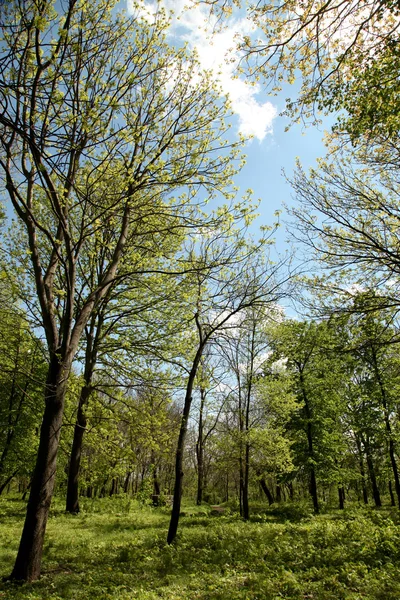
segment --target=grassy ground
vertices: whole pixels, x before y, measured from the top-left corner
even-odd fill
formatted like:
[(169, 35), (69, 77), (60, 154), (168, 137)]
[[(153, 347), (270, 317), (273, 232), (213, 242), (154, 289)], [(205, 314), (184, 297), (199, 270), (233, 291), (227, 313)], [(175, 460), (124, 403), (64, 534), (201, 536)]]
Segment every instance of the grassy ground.
[[(87, 503), (79, 516), (67, 516), (56, 502), (48, 523), (41, 579), (33, 584), (14, 585), (8, 582), (0, 583), (0, 599), (11, 600), (156, 600), (276, 600), (280, 599), (347, 600), (400, 600), (400, 520), (396, 512), (355, 509), (324, 514), (316, 518), (300, 507), (284, 507), (268, 511), (260, 510), (249, 523), (242, 522), (236, 515), (222, 514), (210, 516), (205, 509), (184, 508), (186, 515), (181, 520), (178, 538), (172, 547), (165, 544), (169, 516), (165, 509), (141, 508), (133, 502), (122, 498), (112, 502), (108, 500)], [(19, 500), (3, 499), (0, 507), (0, 576), (9, 575), (15, 557), (24, 515), (24, 506)]]

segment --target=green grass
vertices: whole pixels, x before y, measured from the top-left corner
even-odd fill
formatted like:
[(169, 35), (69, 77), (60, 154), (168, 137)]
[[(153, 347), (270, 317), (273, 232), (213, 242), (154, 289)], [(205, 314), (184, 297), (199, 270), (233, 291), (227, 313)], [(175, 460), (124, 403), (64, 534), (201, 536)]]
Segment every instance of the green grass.
[[(280, 599), (347, 600), (400, 600), (400, 526), (397, 512), (368, 510), (357, 508), (323, 514), (314, 519), (303, 506), (259, 509), (249, 523), (242, 522), (236, 515), (226, 513), (210, 517), (204, 508), (185, 507), (186, 516), (182, 518), (176, 543), (169, 547), (165, 542), (169, 516), (166, 509), (141, 508), (134, 502), (125, 499), (107, 500), (85, 502), (81, 515), (71, 516), (63, 513), (61, 503), (56, 502), (48, 522), (41, 580), (32, 584), (0, 583), (0, 600), (156, 600), (276, 600)], [(24, 506), (19, 500), (1, 499), (0, 507), (0, 577), (10, 573), (17, 549), (24, 515)]]

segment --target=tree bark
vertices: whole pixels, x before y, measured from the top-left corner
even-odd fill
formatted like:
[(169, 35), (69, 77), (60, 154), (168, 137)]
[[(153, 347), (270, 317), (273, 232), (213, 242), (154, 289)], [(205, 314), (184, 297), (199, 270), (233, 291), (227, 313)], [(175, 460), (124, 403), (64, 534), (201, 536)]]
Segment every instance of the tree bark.
[(339, 509), (343, 510), (344, 509), (345, 495), (344, 488), (343, 486), (339, 486), (338, 488), (339, 504)]
[(319, 514), (319, 507), (317, 487), (316, 477), (314, 465), (313, 435), (312, 428), (312, 419), (311, 410), (305, 388), (303, 374), (300, 370), (300, 381), (303, 399), (304, 399), (304, 404), (306, 419), (306, 431), (308, 448), (309, 466), (309, 474), (310, 478), (309, 483), (309, 489), (313, 504), (315, 514)]
[[(85, 329), (86, 339), (84, 377), (85, 383), (81, 390), (77, 411), (77, 415), (69, 464), (66, 503), (66, 511), (73, 514), (79, 513), (79, 476), (84, 434), (87, 426), (87, 419), (85, 413), (90, 396), (92, 392), (92, 382), (97, 359), (99, 338), (101, 334), (104, 321), (102, 311), (97, 314), (95, 313), (91, 316), (89, 327)], [(105, 310), (106, 302), (105, 300), (102, 309)]]
[(243, 480), (243, 517), (245, 520), (249, 520), (249, 471), (250, 449), (250, 444), (246, 441), (245, 448), (244, 475)]
[(395, 445), (391, 428), (388, 401), (386, 390), (378, 364), (378, 358), (376, 354), (375, 348), (372, 348), (372, 356), (374, 369), (375, 373), (381, 393), (382, 403), (384, 413), (385, 427), (388, 435), (389, 443), (389, 455), (392, 468), (393, 474), (398, 505), (400, 509), (400, 481), (395, 452)]
[(109, 497), (111, 497), (116, 494), (117, 494), (118, 490), (118, 480), (115, 476), (112, 480), (111, 489), (110, 487)]
[(264, 478), (259, 479), (261, 488), (266, 496), (268, 500), (269, 505), (271, 505), (274, 503), (274, 499), (268, 487)]
[(66, 511), (73, 514), (79, 513), (79, 475), (84, 433), (86, 428), (87, 422), (85, 412), (85, 408), (92, 389), (86, 385), (82, 387), (78, 406), (76, 424), (75, 424), (73, 441), (69, 465), (66, 502)]
[(201, 399), (199, 416), (198, 437), (196, 445), (197, 471), (197, 493), (196, 504), (201, 505), (203, 500), (204, 480), (204, 432), (203, 417), (205, 398), (205, 391), (203, 387), (200, 387), (200, 395)]
[(376, 507), (380, 507), (382, 506), (380, 494), (379, 489), (377, 484), (375, 470), (373, 462), (370, 448), (369, 441), (365, 440), (364, 445), (369, 476), (371, 481), (372, 493)]
[(355, 439), (358, 452), (360, 472), (361, 476), (361, 483), (362, 487), (363, 497), (364, 504), (368, 505), (368, 495), (366, 483), (365, 478), (365, 473), (363, 456), (360, 439), (359, 439), (358, 435), (355, 435)]
[(127, 494), (129, 490), (130, 481), (131, 477), (131, 471), (129, 471), (126, 475), (124, 483), (124, 493)]
[(9, 485), (12, 480), (17, 474), (19, 470), (19, 468), (18, 468), (11, 474), (10, 474), (0, 486), (0, 494), (1, 496), (5, 488)]
[(40, 574), (41, 562), (45, 531), (54, 487), (56, 470), (56, 462), (63, 416), (66, 382), (71, 365), (61, 365), (55, 352), (51, 358), (47, 378), (45, 396), (45, 409), (40, 434), (39, 446), (36, 464), (33, 476), (25, 521), (16, 561), (10, 579), (30, 581), (36, 580)]
[(291, 481), (287, 483), (287, 485), (289, 492), (289, 497), (292, 502), (294, 498), (294, 491), (293, 484)]
[(189, 417), (192, 400), (192, 394), (194, 382), (199, 364), (205, 344), (206, 340), (200, 339), (200, 344), (195, 356), (191, 370), (189, 374), (187, 385), (178, 441), (176, 453), (175, 466), (175, 482), (173, 498), (173, 503), (169, 528), (167, 539), (167, 543), (171, 544), (175, 539), (178, 527), (181, 502), (183, 477), (183, 455)]

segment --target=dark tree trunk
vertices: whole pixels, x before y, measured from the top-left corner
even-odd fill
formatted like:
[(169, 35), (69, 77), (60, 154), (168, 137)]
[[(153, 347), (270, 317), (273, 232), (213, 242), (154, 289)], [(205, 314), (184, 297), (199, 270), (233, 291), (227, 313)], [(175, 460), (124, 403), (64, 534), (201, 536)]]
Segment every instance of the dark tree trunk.
[(344, 509), (345, 497), (345, 493), (343, 485), (338, 487), (339, 505), (339, 509), (343, 510)]
[(153, 495), (160, 496), (161, 491), (159, 482), (158, 477), (158, 473), (156, 464), (154, 455), (152, 458), (153, 470), (152, 468), (153, 480)]
[(245, 520), (249, 520), (249, 474), (250, 452), (250, 445), (246, 441), (245, 448), (245, 457), (244, 468), (243, 491), (243, 517)]
[(130, 481), (131, 477), (131, 472), (128, 472), (125, 478), (124, 485), (124, 493), (127, 494), (129, 490)]
[(280, 485), (278, 483), (276, 486), (276, 500), (279, 504), (282, 500), (282, 490)]
[(388, 484), (389, 490), (389, 492), (391, 500), (391, 506), (395, 506), (396, 504), (394, 495), (393, 490), (393, 488), (391, 480), (390, 479)]
[(109, 494), (110, 497), (116, 494), (118, 489), (118, 479), (113, 477), (111, 487)]
[(361, 477), (361, 483), (362, 487), (363, 497), (364, 504), (368, 505), (368, 494), (367, 490), (365, 472), (363, 454), (359, 437), (356, 434), (355, 439), (356, 443), (358, 452), (359, 461), (359, 465)]
[(51, 359), (47, 376), (45, 398), (45, 409), (40, 434), (40, 439), (36, 464), (33, 476), (25, 521), (16, 561), (10, 579), (30, 581), (36, 580), (40, 574), (41, 562), (45, 532), (54, 486), (56, 470), (56, 462), (64, 408), (65, 384), (70, 366), (62, 368), (55, 353)]
[(183, 456), (188, 422), (192, 400), (192, 394), (194, 382), (199, 364), (206, 341), (202, 339), (193, 362), (192, 368), (189, 374), (185, 397), (184, 407), (182, 415), (175, 460), (175, 480), (172, 509), (170, 523), (167, 538), (167, 543), (171, 544), (175, 539), (178, 527), (181, 503), (183, 476)]
[(203, 500), (204, 480), (204, 433), (203, 416), (205, 400), (205, 391), (202, 386), (200, 389), (200, 395), (201, 399), (199, 416), (198, 437), (196, 444), (197, 472), (197, 493), (196, 504), (201, 505)]
[(395, 453), (395, 442), (394, 442), (391, 428), (389, 410), (387, 395), (385, 386), (378, 365), (378, 360), (374, 347), (372, 350), (372, 354), (375, 372), (378, 382), (381, 394), (382, 404), (384, 411), (385, 427), (388, 435), (389, 443), (389, 455), (393, 473), (398, 506), (400, 507), (400, 482), (399, 475)]
[(319, 514), (319, 507), (317, 485), (314, 464), (313, 438), (311, 409), (305, 389), (305, 385), (302, 371), (300, 374), (300, 381), (303, 399), (304, 399), (304, 404), (306, 420), (306, 431), (308, 448), (309, 464), (310, 464), (309, 471), (309, 489), (313, 504), (315, 514)]
[(75, 424), (73, 441), (69, 465), (66, 502), (66, 511), (75, 514), (79, 513), (79, 492), (78, 494), (80, 465), (84, 433), (86, 428), (87, 422), (85, 411), (86, 404), (91, 392), (91, 387), (86, 385), (82, 387), (78, 406), (76, 424)]
[(202, 447), (199, 451), (197, 459), (197, 466), (198, 470), (197, 475), (197, 492), (196, 503), (199, 507), (202, 503), (203, 499), (203, 483), (204, 479), (203, 466), (203, 450)]
[(264, 478), (260, 478), (260, 480), (259, 480), (261, 488), (266, 496), (268, 500), (269, 505), (271, 505), (274, 503), (274, 499), (268, 487)]
[(380, 494), (376, 479), (376, 475), (371, 453), (370, 445), (367, 439), (364, 443), (364, 447), (365, 449), (367, 466), (372, 489), (372, 493), (376, 507), (380, 507), (382, 506)]
[(289, 492), (289, 497), (292, 502), (294, 498), (294, 491), (293, 484), (292, 482), (288, 482), (287, 485)]
[(5, 480), (0, 486), (0, 495), (2, 494), (4, 490), (9, 484), (16, 475), (17, 475), (19, 468), (18, 469), (14, 471), (11, 475), (8, 476)]
[(400, 485), (399, 476), (396, 458), (395, 453), (395, 445), (392, 436), (391, 428), (388, 416), (386, 419), (386, 428), (388, 433), (390, 437), (389, 442), (389, 454), (394, 478), (396, 495), (397, 497), (397, 502), (400, 509)]
[(85, 330), (86, 342), (85, 358), (84, 379), (85, 383), (81, 390), (78, 406), (69, 466), (66, 503), (66, 511), (75, 514), (79, 512), (79, 474), (84, 435), (87, 424), (87, 419), (85, 413), (92, 390), (91, 386), (97, 359), (98, 348), (98, 344), (102, 329), (103, 323), (103, 317), (102, 313), (94, 313), (91, 318), (89, 327)]
[(100, 490), (99, 495), (100, 498), (104, 498), (106, 495), (106, 486), (108, 481), (108, 477), (106, 477)]
[(21, 499), (23, 500), (21, 501), (25, 501), (27, 495), (31, 487), (32, 483), (32, 478), (31, 478), (25, 490), (24, 491)]
[(310, 493), (313, 501), (313, 505), (315, 514), (319, 514), (319, 507), (318, 498), (317, 487), (315, 471), (314, 467), (311, 467), (310, 472)]
[[(255, 345), (256, 324), (253, 319), (252, 327), (252, 331), (250, 351), (250, 368), (248, 378), (246, 384), (246, 397), (244, 426), (247, 434), (250, 429), (250, 412), (252, 392), (254, 371)], [(243, 490), (243, 517), (245, 520), (249, 520), (249, 486), (250, 464), (250, 445), (247, 439), (245, 444)]]

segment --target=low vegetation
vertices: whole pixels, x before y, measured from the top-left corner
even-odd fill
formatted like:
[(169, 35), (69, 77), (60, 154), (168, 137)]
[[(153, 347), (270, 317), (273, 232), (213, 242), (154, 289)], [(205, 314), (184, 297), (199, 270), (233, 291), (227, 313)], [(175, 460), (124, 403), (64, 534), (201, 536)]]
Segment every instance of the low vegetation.
[[(397, 600), (400, 596), (400, 518), (397, 510), (354, 507), (313, 516), (308, 506), (283, 504), (274, 508), (252, 506), (251, 521), (245, 522), (227, 506), (217, 512), (207, 505), (200, 507), (188, 505), (183, 506), (182, 526), (175, 543), (169, 547), (165, 542), (170, 509), (145, 507), (124, 497), (108, 499), (83, 500), (82, 513), (74, 516), (65, 513), (61, 502), (54, 503), (48, 525), (41, 578), (32, 584), (17, 584), (6, 581), (0, 584), (0, 598), (8, 600), (131, 600), (135, 599), (242, 600), (314, 599), (319, 600)], [(26, 506), (18, 499), (1, 499), (1, 513), (7, 517), (0, 523), (0, 575), (8, 576), (14, 561)]]

